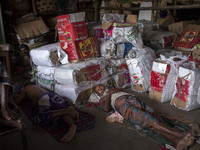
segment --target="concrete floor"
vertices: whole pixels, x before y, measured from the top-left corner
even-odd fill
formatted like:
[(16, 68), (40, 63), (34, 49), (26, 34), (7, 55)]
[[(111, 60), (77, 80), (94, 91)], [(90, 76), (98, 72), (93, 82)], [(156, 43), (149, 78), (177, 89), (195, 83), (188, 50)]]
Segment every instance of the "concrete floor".
[[(128, 150), (159, 150), (160, 148), (156, 143), (149, 138), (141, 135), (135, 129), (124, 124), (107, 123), (105, 120), (106, 114), (102, 112), (93, 110), (89, 108), (78, 108), (85, 111), (86, 111), (92, 114), (96, 117), (95, 128), (91, 130), (81, 132), (76, 134), (75, 138), (71, 142), (65, 143), (59, 143), (55, 141), (53, 137), (51, 137), (48, 133), (38, 126), (33, 124), (27, 117), (23, 115), (23, 118), (26, 126), (24, 130), (27, 140), (29, 150), (73, 150), (123, 150), (121, 149)], [(169, 102), (165, 103), (160, 103), (154, 100), (150, 100), (147, 93), (139, 93), (133, 92), (129, 89), (127, 89), (136, 95), (142, 100), (152, 107), (157, 111), (165, 114), (170, 117), (176, 118), (185, 122), (190, 123), (195, 122), (200, 123), (200, 119), (199, 115), (200, 113), (200, 109), (188, 112), (180, 110), (169, 104)], [(0, 137), (0, 150), (23, 150), (21, 136), (20, 132), (12, 132), (14, 133), (4, 135)]]

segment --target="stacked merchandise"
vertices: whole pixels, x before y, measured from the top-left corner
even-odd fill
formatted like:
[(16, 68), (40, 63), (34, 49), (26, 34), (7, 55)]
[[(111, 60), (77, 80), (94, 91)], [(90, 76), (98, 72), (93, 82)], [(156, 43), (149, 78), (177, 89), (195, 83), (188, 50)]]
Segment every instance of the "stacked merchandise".
[(200, 76), (200, 72), (196, 67), (194, 62), (188, 62), (190, 63), (185, 63), (180, 66), (179, 69), (178, 78), (176, 83), (176, 87), (173, 98), (172, 97), (171, 104), (176, 106), (178, 108), (188, 111), (195, 109), (200, 107), (200, 104), (197, 102), (198, 92), (200, 85), (200, 79), (199, 81)]
[(161, 102), (166, 102), (171, 100), (175, 89), (175, 85), (177, 80), (178, 74), (178, 66), (187, 61), (187, 57), (181, 56), (183, 55), (172, 56), (168, 58), (163, 55), (161, 55), (161, 57), (153, 62), (153, 63), (150, 80), (150, 98), (153, 99), (157, 100)]
[(153, 61), (153, 60), (155, 57), (155, 53), (150, 48), (146, 47), (145, 47), (141, 49), (136, 49), (131, 51), (128, 56), (129, 56), (126, 60), (126, 65), (127, 63), (131, 79), (131, 84), (132, 90), (139, 92), (144, 92), (149, 90), (149, 85), (150, 73)]
[(104, 68), (107, 68), (107, 61), (104, 59), (100, 58), (98, 59), (93, 59), (85, 61), (86, 62), (71, 63), (64, 65), (55, 68), (55, 82), (56, 80), (55, 88), (55, 92), (62, 96), (66, 97), (72, 101), (73, 103), (87, 99), (92, 91), (92, 88), (97, 85), (105, 83), (109, 79), (110, 79), (108, 71)]
[(68, 57), (66, 53), (62, 50), (59, 43), (52, 43), (54, 44), (49, 44), (38, 48), (32, 49), (30, 52), (31, 59), (35, 67), (34, 68), (36, 72), (35, 75), (36, 78), (35, 78), (37, 85), (38, 85), (45, 88), (50, 90), (54, 90), (54, 83), (55, 85), (54, 79), (54, 75), (55, 67), (56, 67), (62, 64), (67, 64), (68, 62)]
[(174, 44), (174, 49), (180, 51), (181, 51), (187, 54), (190, 54), (193, 49), (198, 42), (199, 42), (200, 38), (200, 33), (199, 35), (200, 27), (199, 25), (195, 25), (189, 24), (181, 33), (179, 37), (177, 39)]
[(77, 13), (62, 15), (57, 17), (57, 23), (58, 33), (60, 44), (62, 48), (68, 55), (68, 61), (74, 63), (80, 61), (78, 60), (83, 60), (86, 58), (94, 57), (98, 57), (99, 56), (98, 43), (96, 38), (94, 37), (92, 37), (88, 38), (87, 31), (84, 19), (84, 14), (80, 12), (81, 13)]

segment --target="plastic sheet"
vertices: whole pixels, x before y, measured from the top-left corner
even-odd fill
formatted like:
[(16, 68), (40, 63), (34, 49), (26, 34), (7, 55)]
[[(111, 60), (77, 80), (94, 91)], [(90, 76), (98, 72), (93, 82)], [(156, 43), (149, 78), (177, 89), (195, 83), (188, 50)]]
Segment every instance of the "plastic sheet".
[(66, 53), (62, 50), (59, 43), (52, 43), (54, 44), (50, 44), (33, 49), (30, 51), (30, 55), (32, 60), (35, 65), (42, 66), (56, 66), (62, 64), (67, 64), (68, 62), (68, 57)]
[(179, 71), (178, 78), (176, 83), (176, 87), (175, 89), (173, 98), (170, 103), (180, 109), (182, 109), (188, 111), (193, 110), (200, 107), (200, 105), (197, 100), (199, 87), (200, 85), (200, 72), (196, 67), (194, 62), (189, 62), (191, 63), (185, 63), (180, 66), (182, 67), (179, 67)]
[(148, 91), (149, 89), (150, 83), (149, 85), (150, 77), (150, 73), (153, 61), (155, 57), (155, 53), (150, 48), (146, 47), (145, 47), (141, 49), (136, 49), (129, 52), (128, 56), (130, 57), (126, 59), (126, 64), (128, 65), (129, 73), (130, 73), (132, 90), (139, 92), (141, 92)]
[(54, 91), (54, 80), (49, 80), (40, 78), (36, 78), (36, 84), (41, 87), (48, 90), (53, 91)]
[(64, 84), (73, 84), (76, 86), (83, 86), (88, 85), (99, 80), (108, 76), (109, 74), (106, 70), (107, 62), (105, 59), (99, 58), (97, 59), (93, 59), (83, 62), (76, 63), (72, 63), (60, 66), (55, 68), (55, 76), (54, 76), (57, 83)]

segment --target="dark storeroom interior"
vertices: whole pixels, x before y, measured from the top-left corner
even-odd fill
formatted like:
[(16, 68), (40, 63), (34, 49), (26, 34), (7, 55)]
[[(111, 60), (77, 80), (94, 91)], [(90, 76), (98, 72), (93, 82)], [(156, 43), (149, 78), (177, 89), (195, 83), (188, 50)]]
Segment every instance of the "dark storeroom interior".
[(137, 150), (200, 150), (200, 44), (200, 0), (74, 0), (0, 0), (0, 7), (0, 142), (0, 150)]

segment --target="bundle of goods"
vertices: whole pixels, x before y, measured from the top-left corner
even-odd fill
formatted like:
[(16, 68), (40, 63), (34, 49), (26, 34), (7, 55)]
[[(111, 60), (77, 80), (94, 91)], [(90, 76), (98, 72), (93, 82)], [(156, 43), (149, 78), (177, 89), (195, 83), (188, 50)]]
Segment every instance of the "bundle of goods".
[(137, 24), (140, 26), (141, 26), (140, 29), (140, 31), (142, 35), (142, 37), (145, 37), (147, 33), (151, 31), (155, 31), (159, 30), (159, 25), (156, 23), (151, 21), (145, 20), (138, 20)]
[(102, 24), (106, 22), (115, 23), (113, 22), (123, 23), (125, 19), (125, 15), (124, 14), (120, 14), (106, 13), (105, 15), (104, 13), (102, 20)]
[(101, 29), (101, 24), (97, 23), (90, 23), (86, 24), (88, 36), (91, 37), (97, 37), (95, 38), (99, 41), (98, 42), (104, 41), (102, 40), (105, 40), (105, 35), (103, 29)]
[(143, 43), (141, 35), (137, 26), (133, 25), (130, 26), (130, 23), (128, 27), (117, 26), (112, 29), (112, 33), (110, 39), (101, 43), (100, 48), (101, 56), (105, 57), (120, 58), (125, 58), (128, 52), (134, 47), (141, 48), (143, 45)]
[(198, 25), (193, 25), (191, 24), (187, 26), (180, 35), (177, 39), (175, 43), (174, 44), (174, 49), (177, 50), (181, 51), (187, 54), (190, 54), (194, 47), (199, 41), (200, 40), (200, 36), (199, 32), (200, 30), (200, 26)]
[(161, 55), (161, 58), (154, 61), (152, 67), (151, 75), (150, 80), (150, 98), (161, 102), (166, 102), (171, 100), (175, 89), (175, 85), (177, 80), (178, 74), (178, 66), (187, 61), (187, 57), (181, 56), (182, 55), (176, 56), (174, 56), (167, 58), (163, 55)]
[(61, 64), (67, 64), (68, 62), (68, 57), (66, 53), (62, 50), (59, 44), (60, 43), (52, 43), (54, 44), (50, 44), (42, 46), (38, 48), (33, 49), (30, 51), (30, 55), (32, 60), (35, 65), (42, 66), (55, 66)]
[(125, 59), (108, 59), (108, 65), (109, 63), (108, 68), (108, 70), (111, 75), (114, 74), (121, 72), (128, 71), (128, 67), (126, 63)]
[(92, 84), (92, 83), (102, 79), (103, 78), (105, 78), (110, 75), (109, 74), (106, 70), (105, 68), (107, 68), (107, 61), (101, 58), (99, 59), (95, 59), (89, 60), (85, 62), (73, 63), (71, 63), (57, 67), (55, 69), (55, 76), (54, 76), (57, 83), (62, 84), (72, 84), (76, 86), (84, 86)]
[(198, 90), (200, 86), (200, 79), (199, 81), (200, 76), (200, 72), (196, 67), (194, 62), (188, 62), (190, 63), (185, 63), (180, 66), (179, 69), (178, 78), (176, 83), (176, 87), (173, 98), (170, 103), (178, 108), (188, 111), (195, 109), (200, 107), (200, 105), (197, 101), (198, 94)]
[(164, 31), (152, 31), (148, 32), (144, 39), (145, 46), (146, 45), (150, 47), (154, 50), (157, 50), (165, 48), (173, 48), (174, 44), (174, 41), (175, 43), (177, 37), (176, 33), (172, 32)]
[(41, 17), (38, 17), (31, 21), (18, 24), (14, 26), (14, 28), (17, 34), (17, 38), (20, 44), (25, 43), (29, 46), (30, 49), (38, 47), (47, 43), (48, 43), (47, 39), (45, 37), (45, 33), (49, 32), (49, 28), (46, 25)]
[(115, 87), (124, 88), (130, 87), (131, 85), (131, 81), (129, 71), (122, 71), (124, 72), (120, 72), (112, 75), (112, 79), (113, 79), (115, 83), (114, 82)]
[[(35, 76), (36, 84), (42, 87), (50, 90), (54, 90), (54, 77), (55, 67), (63, 64), (67, 64), (68, 63), (68, 59), (67, 55), (61, 48), (59, 43), (52, 43), (54, 44), (50, 44), (34, 49), (33, 48), (30, 52), (31, 59), (34, 65), (33, 68), (36, 72), (34, 76)], [(37, 67), (34, 67), (35, 66)]]
[(126, 63), (125, 59), (108, 59), (108, 69), (109, 73), (112, 75), (112, 78), (114, 82), (115, 87), (126, 88), (126, 87), (130, 87), (131, 83), (130, 77), (127, 64)]
[(98, 57), (99, 56), (98, 43), (96, 38), (94, 37), (88, 38), (87, 31), (84, 19), (84, 14), (80, 12), (81, 13), (77, 13), (62, 15), (57, 17), (57, 23), (58, 33), (60, 44), (63, 50), (68, 54), (68, 58), (69, 62), (77, 62), (86, 58), (94, 57)]
[(154, 57), (155, 59), (155, 55), (154, 51), (147, 47), (145, 47), (141, 49), (136, 49), (129, 52), (129, 57), (130, 58), (126, 59), (126, 63), (128, 66), (129, 71), (131, 80), (131, 85), (133, 90), (135, 91), (142, 92), (147, 91), (149, 90), (149, 86), (150, 72), (152, 65)]

